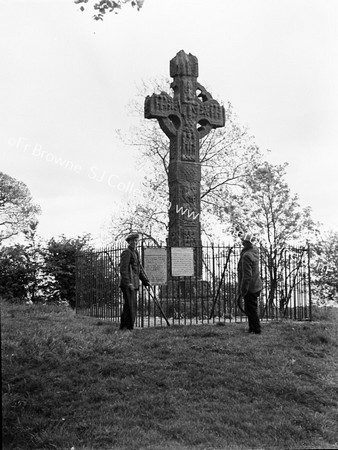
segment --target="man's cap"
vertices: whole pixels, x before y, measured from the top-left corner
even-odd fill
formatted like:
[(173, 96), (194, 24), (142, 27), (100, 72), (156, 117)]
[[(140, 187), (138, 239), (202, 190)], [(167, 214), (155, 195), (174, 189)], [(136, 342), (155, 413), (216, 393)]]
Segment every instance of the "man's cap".
[(244, 241), (246, 241), (252, 243), (257, 239), (255, 238), (254, 234), (250, 233), (245, 233), (243, 232), (239, 234), (240, 239)]
[(134, 233), (130, 233), (126, 238), (127, 243), (128, 242), (133, 239), (139, 239), (139, 234), (135, 232), (132, 232)]

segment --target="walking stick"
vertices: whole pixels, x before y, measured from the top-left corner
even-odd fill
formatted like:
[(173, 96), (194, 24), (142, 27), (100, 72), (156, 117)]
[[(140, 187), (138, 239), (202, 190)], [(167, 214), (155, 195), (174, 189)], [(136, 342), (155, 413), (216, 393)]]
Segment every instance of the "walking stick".
[[(155, 294), (155, 292), (154, 288), (150, 285), (147, 287), (149, 288), (148, 291), (154, 302), (156, 304), (160, 311), (167, 324), (167, 326), (170, 326), (169, 320), (167, 318), (164, 312), (160, 303)], [(141, 263), (140, 264), (140, 265), (145, 275), (149, 282), (149, 278), (146, 273)]]
[(154, 290), (150, 285), (148, 291), (150, 295), (153, 299), (154, 303), (156, 304), (160, 311), (168, 326), (170, 326), (169, 320), (167, 318), (162, 308), (160, 303), (155, 294)]
[(226, 269), (230, 259), (230, 255), (233, 249), (233, 247), (232, 246), (229, 250), (226, 261), (221, 278), (215, 298), (213, 303), (211, 313), (209, 319), (210, 321), (214, 313), (214, 309), (220, 292), (221, 287), (225, 274)]

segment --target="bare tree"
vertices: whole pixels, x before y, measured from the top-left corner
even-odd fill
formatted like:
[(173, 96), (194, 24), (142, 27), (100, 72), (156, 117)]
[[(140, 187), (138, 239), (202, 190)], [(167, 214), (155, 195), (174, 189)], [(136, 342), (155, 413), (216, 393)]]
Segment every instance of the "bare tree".
[(295, 272), (300, 269), (302, 262), (302, 251), (305, 252), (306, 245), (316, 231), (318, 225), (312, 220), (310, 208), (301, 208), (297, 194), (293, 194), (285, 180), (287, 163), (280, 165), (273, 165), (266, 162), (262, 166), (248, 173), (245, 182), (241, 188), (231, 199), (232, 208), (229, 212), (229, 220), (235, 230), (250, 231), (259, 237), (261, 248), (266, 254), (268, 262), (267, 268), (270, 282), (269, 305), (273, 304), (278, 283), (278, 279), (283, 261), (286, 246), (290, 245), (299, 246), (303, 245), (304, 249), (298, 249), (298, 261), (295, 265)]
[[(150, 121), (143, 118), (144, 98), (151, 92), (165, 92), (170, 93), (170, 81), (166, 78), (144, 82), (139, 91), (138, 97), (129, 105), (131, 114), (139, 118), (140, 124), (134, 127), (127, 136), (119, 134), (125, 144), (138, 147), (139, 155), (137, 162), (139, 169), (143, 171), (145, 176), (142, 186), (142, 197), (129, 204), (127, 209), (123, 211), (123, 218), (118, 219), (118, 214), (113, 217), (111, 230), (113, 235), (118, 236), (121, 229), (125, 233), (129, 231), (129, 227), (137, 227), (140, 231), (152, 235), (157, 241), (167, 234), (168, 222), (168, 202), (169, 140), (159, 127), (157, 121)], [(202, 167), (201, 198), (201, 224), (204, 237), (214, 238), (212, 229), (215, 221), (223, 221), (230, 206), (228, 199), (234, 188), (238, 188), (245, 180), (248, 172), (261, 165), (262, 155), (246, 128), (240, 125), (231, 104), (228, 102), (226, 110), (226, 126), (210, 132), (200, 143), (200, 160)]]

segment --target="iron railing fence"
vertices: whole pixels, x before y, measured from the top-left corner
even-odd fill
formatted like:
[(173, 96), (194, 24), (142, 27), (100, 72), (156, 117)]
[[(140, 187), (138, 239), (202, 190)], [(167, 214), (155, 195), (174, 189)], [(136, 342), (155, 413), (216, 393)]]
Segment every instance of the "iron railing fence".
[[(232, 247), (216, 245), (206, 245), (194, 252), (202, 261), (202, 277), (169, 277), (166, 284), (153, 286), (151, 290), (141, 287), (139, 293), (136, 326), (143, 327), (167, 325), (157, 303), (159, 303), (170, 324), (186, 325), (247, 320), (241, 309), (241, 304), (237, 300), (237, 266), (242, 247), (236, 246)], [(284, 318), (299, 320), (311, 320), (311, 290), (309, 248), (295, 247), (286, 247), (279, 249), (266, 249), (262, 247), (260, 251), (260, 266), (263, 288), (259, 301), (259, 311), (261, 320), (278, 320)], [(78, 313), (119, 322), (123, 304), (122, 294), (119, 288), (119, 265), (120, 255), (124, 247), (117, 245), (111, 248), (87, 252), (79, 252), (76, 259), (76, 309)], [(140, 255), (143, 260), (144, 248), (139, 247)], [(166, 249), (170, 260), (170, 249)], [(157, 302), (153, 301), (155, 294)]]

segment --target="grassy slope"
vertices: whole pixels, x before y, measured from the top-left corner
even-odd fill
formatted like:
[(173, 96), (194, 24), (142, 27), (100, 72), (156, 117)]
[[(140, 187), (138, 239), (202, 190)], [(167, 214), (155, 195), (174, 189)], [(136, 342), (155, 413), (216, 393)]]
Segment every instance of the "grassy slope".
[(244, 334), (245, 324), (229, 324), (225, 326), (199, 326), (146, 329), (137, 329), (130, 333), (118, 333), (116, 325), (78, 316), (67, 309), (38, 306), (18, 306), (2, 303), (3, 436), (6, 449), (129, 449), (252, 449), (337, 448), (338, 365), (337, 356), (337, 311), (331, 309), (331, 319), (310, 323), (288, 322), (263, 324), (263, 335)]

